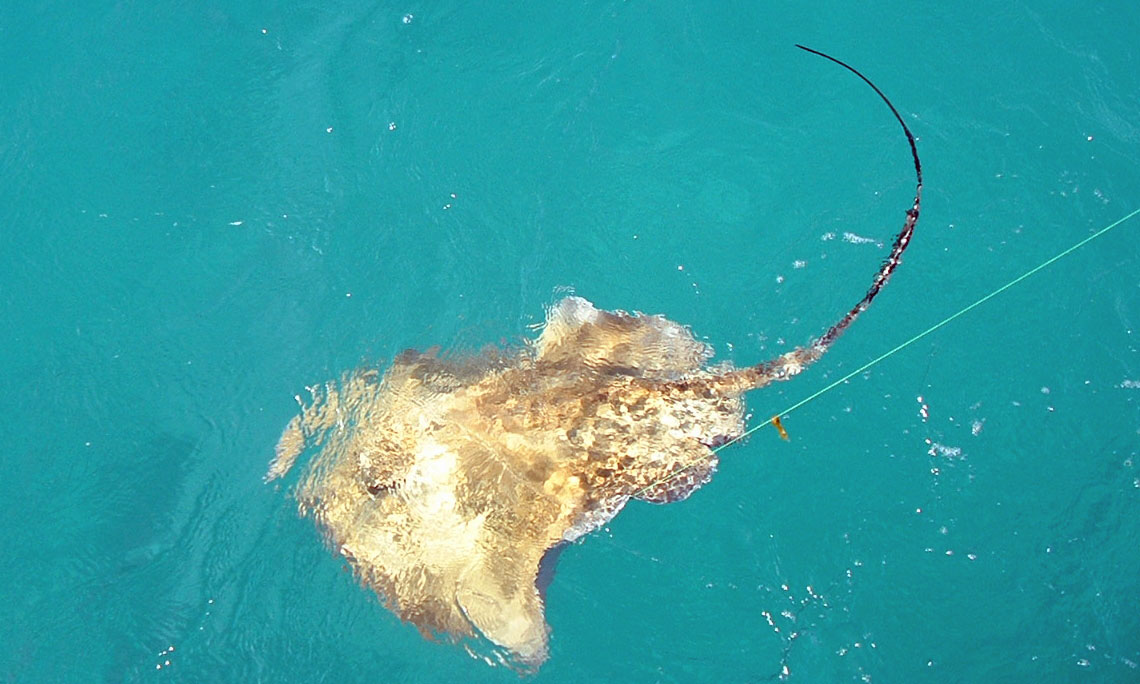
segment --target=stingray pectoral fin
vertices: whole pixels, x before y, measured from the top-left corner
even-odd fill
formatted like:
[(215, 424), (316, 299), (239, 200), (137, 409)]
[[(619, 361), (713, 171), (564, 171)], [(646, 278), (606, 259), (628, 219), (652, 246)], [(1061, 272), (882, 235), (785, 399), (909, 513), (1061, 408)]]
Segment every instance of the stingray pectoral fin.
[(305, 446), (305, 439), (301, 427), (301, 416), (295, 416), (288, 424), (284, 430), (276, 446), (275, 456), (264, 479), (269, 482), (288, 473)]
[(527, 669), (537, 667), (548, 658), (548, 629), (543, 612), (543, 604), (535, 584), (538, 572), (539, 558), (523, 562), (520, 558), (512, 567), (503, 567), (501, 563), (476, 565), (463, 575), (456, 590), (456, 600), (464, 615), (478, 632), (495, 645), (508, 651), (509, 658), (514, 664)]
[(549, 311), (543, 332), (535, 343), (536, 357), (539, 363), (573, 369), (591, 369), (595, 371), (625, 374), (640, 377), (666, 379), (697, 370), (712, 355), (711, 347), (695, 338), (689, 329), (661, 316), (599, 310), (586, 300), (578, 297), (566, 297)]
[(718, 463), (718, 458), (704, 445), (693, 442), (690, 448), (684, 450), (687, 458), (677, 461), (671, 472), (664, 473), (654, 481), (649, 482), (634, 494), (637, 499), (656, 504), (667, 504), (684, 500), (703, 485), (710, 481)]

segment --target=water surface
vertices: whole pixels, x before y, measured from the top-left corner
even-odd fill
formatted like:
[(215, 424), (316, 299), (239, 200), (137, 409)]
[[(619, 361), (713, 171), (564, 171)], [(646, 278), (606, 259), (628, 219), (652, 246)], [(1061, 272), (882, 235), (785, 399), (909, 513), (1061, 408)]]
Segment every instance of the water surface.
[[(0, 177), (2, 181), (0, 273), (2, 409), (0, 663), (8, 681), (517, 681), (516, 674), (422, 638), (356, 585), (282, 490), (261, 483), (274, 443), (306, 387), (412, 347), (469, 350), (526, 339), (551, 302), (572, 291), (603, 307), (658, 312), (685, 323), (736, 364), (756, 363), (818, 334), (861, 295), (909, 205), (913, 182), (905, 143), (889, 113), (856, 78), (791, 46), (800, 41), (852, 62), (891, 96), (917, 135), (926, 173), (925, 213), (903, 267), (870, 312), (806, 375), (748, 398), (757, 417), (774, 414), (1140, 205), (1140, 88), (1134, 43), (1140, 12), (1126, 3), (917, 6), (912, 3), (571, 3), (557, 8), (433, 3), (66, 4), (39, 2), (0, 8)], [(688, 501), (672, 506), (631, 505), (608, 527), (563, 552), (547, 596), (553, 655), (535, 681), (1135, 681), (1140, 675), (1140, 380), (1137, 222), (1131, 222), (786, 417), (787, 444), (768, 428), (725, 453), (718, 477)]]

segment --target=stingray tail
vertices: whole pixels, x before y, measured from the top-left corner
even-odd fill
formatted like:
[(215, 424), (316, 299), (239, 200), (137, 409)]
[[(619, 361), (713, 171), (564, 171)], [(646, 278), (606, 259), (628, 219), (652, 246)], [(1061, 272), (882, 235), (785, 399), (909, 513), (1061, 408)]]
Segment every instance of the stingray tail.
[(812, 347), (818, 348), (821, 355), (871, 303), (884, 286), (900, 262), (903, 253), (909, 244), (919, 217), (923, 182), (921, 166), (914, 137), (899, 113), (882, 91), (856, 69), (837, 59), (823, 53), (801, 45), (796, 45), (801, 49), (823, 57), (849, 70), (870, 86), (886, 104), (901, 126), (909, 144), (912, 155), (916, 176), (916, 191), (912, 206), (907, 212), (903, 227), (896, 236), (890, 253), (876, 274), (868, 291), (862, 299), (822, 336), (812, 343)]
[(851, 66), (831, 56), (801, 45), (796, 45), (801, 49), (823, 57), (849, 70), (870, 86), (887, 105), (902, 128), (910, 147), (916, 175), (916, 191), (912, 206), (907, 210), (903, 227), (895, 237), (890, 253), (877, 271), (870, 287), (863, 298), (821, 336), (806, 346), (797, 348), (774, 359), (751, 367), (729, 372), (715, 380), (720, 389), (728, 391), (745, 391), (762, 387), (773, 382), (789, 379), (820, 358), (835, 341), (871, 303), (883, 288), (900, 263), (902, 255), (911, 241), (919, 217), (923, 182), (921, 166), (914, 137), (896, 108), (875, 84)]

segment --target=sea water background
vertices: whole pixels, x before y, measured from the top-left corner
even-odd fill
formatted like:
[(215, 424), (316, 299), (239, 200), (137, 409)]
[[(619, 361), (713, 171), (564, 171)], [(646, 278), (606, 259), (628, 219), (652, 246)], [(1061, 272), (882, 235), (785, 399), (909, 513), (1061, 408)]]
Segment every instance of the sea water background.
[[(661, 313), (687, 324), (738, 365), (760, 361), (818, 334), (862, 294), (913, 194), (907, 145), (884, 105), (850, 73), (791, 47), (801, 41), (860, 67), (893, 98), (918, 137), (927, 179), (923, 219), (896, 281), (822, 362), (793, 382), (748, 397), (756, 416), (770, 416), (1140, 205), (1140, 11), (1134, 3), (705, 3), (607, 3), (7, 2), (0, 9), (0, 316), (0, 431), (0, 672), (6, 681), (514, 682), (517, 675), (421, 637), (357, 586), (281, 489), (261, 483), (277, 435), (296, 409), (293, 396), (362, 362), (378, 363), (407, 347), (471, 350), (530, 337), (546, 306), (571, 291), (606, 307)], [(637, 504), (563, 555), (547, 601), (553, 653), (535, 682), (1140, 681), (1140, 276), (1140, 220), (1134, 220), (788, 416), (789, 444), (767, 428), (726, 452), (717, 478), (688, 501), (668, 508)]]

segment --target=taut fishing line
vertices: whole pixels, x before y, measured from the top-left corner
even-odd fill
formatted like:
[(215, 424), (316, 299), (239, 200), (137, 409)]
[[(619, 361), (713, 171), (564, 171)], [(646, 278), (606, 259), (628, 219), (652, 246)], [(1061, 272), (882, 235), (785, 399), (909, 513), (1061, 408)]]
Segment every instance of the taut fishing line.
[[(1057, 254), (917, 334), (790, 406), (712, 450), (714, 454), (729, 446), (736, 443), (760, 429), (774, 423), (778, 418), (789, 414), (869, 369), (978, 307), (1077, 250), (1140, 214), (1140, 209), (1136, 209)], [(664, 479), (646, 486), (642, 491), (669, 481), (701, 461), (697, 459)]]

